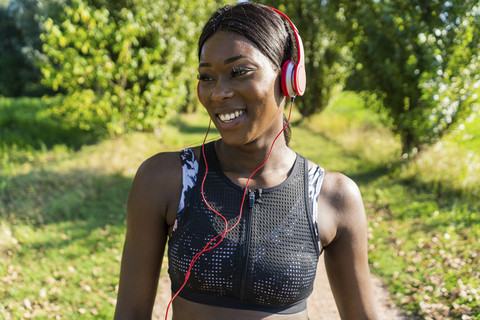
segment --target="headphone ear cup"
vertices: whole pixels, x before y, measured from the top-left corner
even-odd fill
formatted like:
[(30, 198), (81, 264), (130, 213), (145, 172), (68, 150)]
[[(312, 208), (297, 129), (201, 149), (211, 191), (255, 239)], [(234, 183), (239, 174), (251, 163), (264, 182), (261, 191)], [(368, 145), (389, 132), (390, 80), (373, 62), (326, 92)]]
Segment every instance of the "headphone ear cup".
[(294, 68), (292, 81), (293, 91), (297, 94), (301, 96), (304, 94), (306, 85), (306, 77), (305, 68), (301, 65), (296, 65)]
[(294, 71), (294, 89), (295, 93), (301, 96), (305, 93), (306, 85), (306, 75), (304, 55), (304, 51), (302, 39), (298, 33), (295, 33), (298, 49), (298, 55), (299, 59)]
[(290, 60), (289, 60), (284, 63), (284, 64), (282, 68), (281, 79), (281, 85), (282, 91), (285, 96), (289, 98), (295, 96), (294, 84), (295, 70), (295, 63)]

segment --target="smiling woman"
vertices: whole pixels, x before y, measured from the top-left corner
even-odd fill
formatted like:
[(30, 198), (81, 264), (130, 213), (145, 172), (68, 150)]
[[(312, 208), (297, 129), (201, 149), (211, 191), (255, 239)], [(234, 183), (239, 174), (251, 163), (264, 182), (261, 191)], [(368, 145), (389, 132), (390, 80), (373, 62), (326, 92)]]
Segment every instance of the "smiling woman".
[[(182, 150), (178, 153), (160, 153), (145, 161), (139, 169), (132, 186), (127, 208), (127, 231), (115, 319), (150, 319), (166, 242), (168, 237), (169, 272), (172, 285), (173, 319), (307, 319), (306, 300), (312, 291), (319, 255), (324, 253), (329, 280), (342, 319), (376, 319), (368, 268), (366, 219), (361, 196), (355, 183), (341, 174), (327, 171), (288, 148), (288, 134), (283, 133), (287, 123), (282, 112), (289, 97), (303, 93), (305, 80), (301, 39), (295, 27), (284, 14), (272, 8), (250, 3), (240, 3), (217, 10), (206, 24), (199, 40), (199, 73), (198, 96), (221, 135), (221, 139), (202, 146)], [(283, 134), (286, 139), (276, 139)]]

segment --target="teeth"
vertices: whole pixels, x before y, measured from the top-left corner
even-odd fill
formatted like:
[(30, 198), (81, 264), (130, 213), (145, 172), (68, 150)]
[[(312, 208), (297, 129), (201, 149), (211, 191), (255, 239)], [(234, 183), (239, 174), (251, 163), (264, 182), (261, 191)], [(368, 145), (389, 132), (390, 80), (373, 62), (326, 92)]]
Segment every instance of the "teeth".
[(229, 122), (238, 117), (244, 114), (244, 111), (242, 110), (238, 111), (236, 111), (229, 114), (219, 114), (219, 117), (221, 121), (225, 122)]

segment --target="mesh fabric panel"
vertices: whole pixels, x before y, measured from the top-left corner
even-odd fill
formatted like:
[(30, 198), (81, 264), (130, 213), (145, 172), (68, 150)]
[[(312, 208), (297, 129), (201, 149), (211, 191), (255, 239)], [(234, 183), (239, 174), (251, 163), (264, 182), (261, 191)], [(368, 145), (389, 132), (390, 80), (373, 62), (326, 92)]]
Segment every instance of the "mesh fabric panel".
[[(250, 209), (248, 192), (240, 222), (225, 238), (218, 247), (203, 254), (196, 262), (184, 290), (188, 293), (188, 299), (195, 300), (195, 294), (202, 295), (201, 302), (221, 306), (221, 300), (215, 297), (224, 297), (263, 306), (280, 307), (292, 305), (308, 297), (312, 290), (318, 258), (318, 253), (311, 218), (307, 190), (307, 161), (298, 155), (294, 167), (289, 177), (282, 183), (276, 187), (255, 191), (255, 202)], [(209, 241), (225, 229), (224, 220), (211, 211), (202, 201), (199, 182), (194, 192), (183, 210), (178, 213), (181, 217), (179, 225), (169, 240), (169, 271), (173, 287), (177, 288), (182, 285), (191, 260)], [(231, 182), (219, 168), (212, 143), (205, 146), (209, 171), (204, 187), (205, 198), (210, 205), (227, 219), (229, 229), (237, 220), (244, 190)], [(197, 182), (203, 179), (205, 164), (201, 161)]]

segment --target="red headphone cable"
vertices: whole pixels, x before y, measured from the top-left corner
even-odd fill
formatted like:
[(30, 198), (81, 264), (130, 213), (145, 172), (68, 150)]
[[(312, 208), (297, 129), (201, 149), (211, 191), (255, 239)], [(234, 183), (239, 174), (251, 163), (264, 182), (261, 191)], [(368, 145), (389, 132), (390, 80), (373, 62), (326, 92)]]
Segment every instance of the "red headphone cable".
[[(208, 208), (223, 219), (225, 224), (225, 230), (209, 241), (204, 248), (193, 257), (191, 261), (187, 272), (185, 276), (185, 280), (183, 284), (179, 289), (174, 295), (170, 301), (167, 307), (165, 318), (167, 320), (169, 309), (173, 301), (184, 287), (185, 286), (190, 275), (191, 270), (194, 264), (203, 253), (213, 249), (219, 245), (223, 240), (226, 234), (232, 230), (237, 226), (240, 221), (242, 215), (243, 207), (247, 190), (248, 185), (253, 175), (264, 166), (269, 159), (273, 149), (275, 143), (278, 138), (284, 131), (288, 124), (290, 120), (294, 101), (294, 97), (291, 97), (291, 103), (288, 117), (286, 122), (282, 129), (277, 135), (273, 141), (266, 159), (249, 177), (244, 188), (243, 199), (241, 204), (240, 209), (239, 215), (235, 224), (231, 228), (227, 230), (228, 226), (226, 218), (221, 214), (212, 208), (208, 203), (205, 198), (203, 190), (208, 171), (208, 166), (204, 150), (206, 139), (210, 130), (211, 123), (211, 119), (210, 119), (208, 127), (202, 146), (202, 153), (205, 165), (205, 173), (202, 182), (201, 187), (201, 191), (202, 197), (204, 201)], [(211, 243), (221, 236), (221, 238), (217, 243), (211, 247), (209, 247)]]

